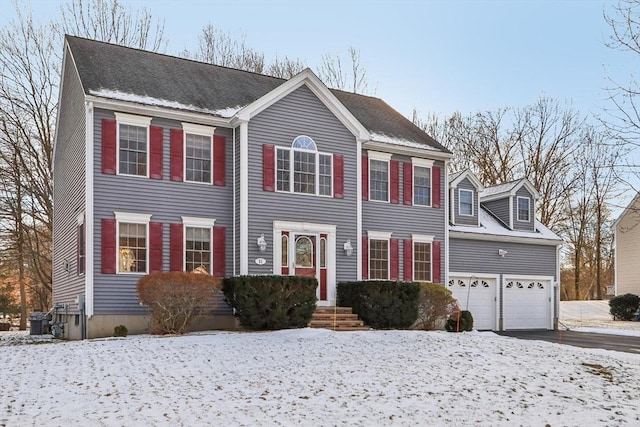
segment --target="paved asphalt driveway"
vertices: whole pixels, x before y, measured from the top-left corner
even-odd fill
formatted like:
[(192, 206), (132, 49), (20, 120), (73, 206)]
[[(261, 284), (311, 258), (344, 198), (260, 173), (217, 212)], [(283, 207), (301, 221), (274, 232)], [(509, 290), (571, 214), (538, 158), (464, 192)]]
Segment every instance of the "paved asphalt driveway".
[(534, 330), (532, 331), (511, 331), (495, 332), (499, 335), (513, 337), (521, 339), (540, 340), (586, 348), (598, 348), (631, 353), (636, 354), (640, 354), (640, 337), (578, 332), (570, 331), (563, 331)]

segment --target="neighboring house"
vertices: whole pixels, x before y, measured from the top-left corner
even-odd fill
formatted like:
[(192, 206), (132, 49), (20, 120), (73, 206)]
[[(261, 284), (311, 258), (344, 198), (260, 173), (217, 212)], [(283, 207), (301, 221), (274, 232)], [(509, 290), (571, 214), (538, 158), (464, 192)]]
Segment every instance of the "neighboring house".
[(614, 223), (615, 235), (615, 295), (621, 295), (629, 293), (640, 295), (640, 193), (638, 193)]
[(539, 194), (526, 178), (491, 187), (484, 188), (477, 178), (468, 170), (450, 175), (450, 190), (449, 265), (448, 287), (459, 302), (461, 308), (470, 310), (474, 317), (474, 327), (478, 329), (496, 330), (519, 329), (554, 329), (557, 325), (559, 293), (559, 254), (561, 239), (535, 219), (535, 204)]
[[(327, 88), (308, 68), (289, 80), (281, 79), (75, 37), (66, 36), (54, 160), (54, 229), (53, 298), (58, 320), (64, 323), (66, 338), (111, 336), (114, 327), (123, 323), (131, 333), (144, 332), (149, 318), (137, 298), (136, 283), (141, 276), (156, 271), (205, 271), (217, 276), (276, 274), (317, 276), (319, 305), (335, 305), (336, 282), (373, 279), (447, 282), (449, 253), (448, 176), (449, 151), (380, 99)], [(220, 295), (197, 327), (202, 328), (228, 328), (236, 325), (230, 308)], [(476, 272), (473, 252), (467, 264), (456, 264), (453, 271)], [(556, 274), (534, 269), (540, 260), (531, 257), (528, 271), (549, 278)], [(490, 237), (477, 251), (496, 243)]]

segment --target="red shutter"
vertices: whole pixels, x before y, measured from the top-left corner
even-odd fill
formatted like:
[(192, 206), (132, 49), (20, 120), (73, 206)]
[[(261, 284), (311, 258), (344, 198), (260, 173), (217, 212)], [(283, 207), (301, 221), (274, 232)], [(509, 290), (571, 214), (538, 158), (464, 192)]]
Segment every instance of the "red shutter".
[(150, 126), (150, 178), (155, 179), (162, 179), (163, 175), (163, 128), (156, 126)]
[(180, 129), (170, 129), (170, 179), (173, 181), (183, 181), (183, 131)]
[(404, 280), (408, 282), (413, 282), (413, 241), (410, 239), (404, 239)]
[(215, 226), (213, 229), (213, 276), (220, 277), (225, 277), (225, 227), (221, 227)]
[(440, 167), (433, 166), (432, 171), (432, 208), (440, 208), (440, 187), (441, 189), (440, 180)]
[(162, 272), (163, 270), (163, 224), (158, 222), (150, 222), (149, 225), (149, 273)]
[(214, 138), (214, 185), (219, 186), (225, 186), (225, 170), (226, 160), (225, 151), (226, 137), (217, 135), (215, 135)]
[(396, 160), (390, 160), (390, 202), (393, 204), (399, 204), (399, 162)]
[(369, 276), (368, 251), (368, 237), (363, 235), (362, 240), (361, 250), (362, 256), (362, 280), (367, 280)]
[(409, 162), (405, 162), (403, 165), (403, 173), (404, 181), (403, 185), (404, 199), (404, 205), (412, 205), (413, 189), (412, 191), (413, 179), (412, 175), (413, 169), (413, 165)]
[(362, 156), (362, 183), (362, 200), (368, 200), (369, 196), (369, 185), (368, 181), (369, 175), (369, 165), (367, 156)]
[(435, 240), (432, 244), (432, 253), (433, 266), (432, 283), (441, 283), (441, 260), (440, 262), (441, 254), (441, 242)]
[(263, 191), (275, 191), (275, 147), (272, 145), (263, 144)]
[(101, 221), (101, 235), (102, 239), (101, 246), (101, 272), (104, 274), (116, 274), (116, 223), (115, 219), (111, 219), (103, 218)]
[(112, 119), (102, 119), (102, 174), (116, 174), (116, 130), (116, 121)]
[(390, 280), (399, 280), (399, 240), (395, 238), (390, 238)]
[(184, 271), (183, 256), (183, 224), (174, 224), (176, 223), (170, 225), (170, 271)]
[(333, 192), (335, 198), (344, 198), (344, 155), (334, 154), (333, 157)]

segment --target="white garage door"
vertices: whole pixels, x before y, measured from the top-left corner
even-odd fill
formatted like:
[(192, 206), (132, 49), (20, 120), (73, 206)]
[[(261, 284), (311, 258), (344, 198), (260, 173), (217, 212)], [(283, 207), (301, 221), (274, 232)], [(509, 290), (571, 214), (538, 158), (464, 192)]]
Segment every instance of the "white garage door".
[(503, 306), (504, 330), (525, 329), (552, 329), (552, 283), (551, 279), (536, 279), (526, 278), (504, 277), (504, 295)]
[(452, 274), (448, 284), (448, 288), (452, 293), (453, 297), (457, 299), (460, 309), (464, 310), (468, 310), (472, 313), (474, 320), (474, 329), (479, 330), (496, 330), (496, 308), (497, 282), (496, 278), (478, 277), (471, 275), (461, 276), (463, 275), (456, 276)]

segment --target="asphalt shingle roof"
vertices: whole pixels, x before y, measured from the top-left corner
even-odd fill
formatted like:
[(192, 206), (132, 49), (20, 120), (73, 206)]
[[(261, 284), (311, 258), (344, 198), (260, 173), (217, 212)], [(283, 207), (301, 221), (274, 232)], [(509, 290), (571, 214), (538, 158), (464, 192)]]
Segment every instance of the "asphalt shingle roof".
[[(282, 79), (142, 50), (71, 36), (66, 39), (79, 74), (85, 94), (117, 99), (121, 95), (120, 99), (137, 100), (167, 107), (208, 113), (228, 117), (220, 111), (243, 107), (257, 100), (286, 81)], [(379, 98), (372, 97), (330, 89), (336, 97), (369, 132), (413, 143), (447, 153), (448, 150)]]

